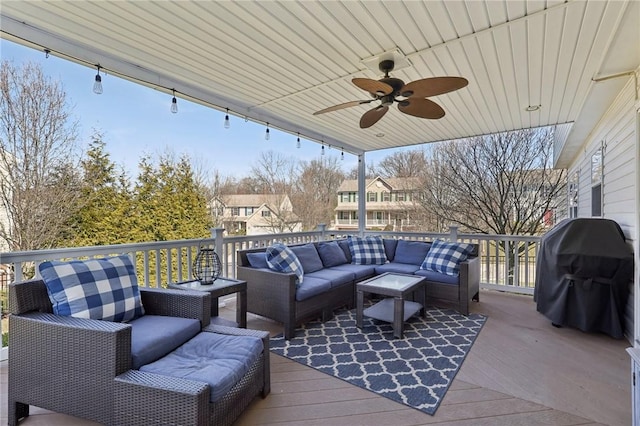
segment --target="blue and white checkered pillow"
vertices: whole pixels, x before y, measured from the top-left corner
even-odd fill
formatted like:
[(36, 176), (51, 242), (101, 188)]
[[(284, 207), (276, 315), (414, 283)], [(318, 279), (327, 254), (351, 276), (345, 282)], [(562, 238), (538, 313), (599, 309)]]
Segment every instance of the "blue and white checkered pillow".
[(304, 271), (302, 265), (294, 252), (284, 244), (280, 243), (276, 243), (266, 249), (266, 261), (269, 268), (275, 271), (288, 273), (291, 272), (295, 273), (298, 279), (298, 285), (302, 284)]
[(97, 259), (64, 261), (48, 261), (39, 265), (39, 271), (46, 286), (53, 308), (53, 312), (58, 315), (121, 322), (127, 322), (144, 314), (134, 266), (131, 259), (128, 255), (117, 256)]
[(472, 244), (462, 243), (452, 243), (441, 240), (435, 240), (421, 265), (420, 269), (432, 271), (453, 276), (459, 275), (460, 263), (466, 260), (473, 251), (474, 247)]
[(366, 265), (377, 265), (386, 263), (387, 261), (383, 240), (380, 236), (357, 237), (349, 236), (348, 238), (348, 242), (353, 264)]

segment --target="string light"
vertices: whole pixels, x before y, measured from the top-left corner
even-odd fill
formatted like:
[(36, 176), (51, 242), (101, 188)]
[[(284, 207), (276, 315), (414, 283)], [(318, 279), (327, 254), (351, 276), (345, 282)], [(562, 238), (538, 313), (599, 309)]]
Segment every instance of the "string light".
[(322, 145), (321, 154), (322, 155), (324, 156), (325, 154), (325, 147), (326, 146)]
[(265, 138), (266, 141), (269, 141), (270, 139), (270, 133), (269, 124), (267, 121), (266, 125)]
[(296, 144), (296, 148), (300, 149), (299, 148), (301, 147), (301, 143), (299, 135), (299, 134), (298, 132)]
[(103, 93), (103, 89), (101, 81), (100, 70), (100, 65), (96, 65), (97, 69), (97, 73), (95, 77), (95, 81), (93, 87), (93, 92), (96, 94), (101, 94)]
[(45, 55), (45, 59), (48, 59), (50, 55), (50, 49), (46, 48), (44, 50)]
[(227, 107), (226, 109), (226, 113), (224, 121), (224, 127), (225, 129), (229, 129), (230, 127), (230, 121), (228, 113), (229, 109)]
[(175, 96), (175, 89), (172, 89), (173, 94), (173, 98), (172, 98), (170, 111), (175, 114), (176, 113), (178, 112), (177, 99)]
[(344, 158), (344, 151), (342, 151), (341, 154), (341, 159), (343, 162)]

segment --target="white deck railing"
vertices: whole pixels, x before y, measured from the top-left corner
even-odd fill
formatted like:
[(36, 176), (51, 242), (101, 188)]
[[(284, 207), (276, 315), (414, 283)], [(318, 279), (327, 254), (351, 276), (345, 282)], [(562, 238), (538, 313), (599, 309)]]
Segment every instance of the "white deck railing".
[[(223, 267), (222, 274), (228, 277), (236, 277), (236, 254), (238, 250), (256, 247), (266, 247), (276, 241), (292, 244), (344, 238), (348, 235), (357, 235), (357, 231), (331, 231), (321, 225), (317, 231), (249, 236), (223, 237), (223, 229), (213, 229), (211, 238), (102, 246), (82, 247), (0, 253), (0, 313), (7, 310), (8, 283), (37, 277), (38, 265), (44, 261), (51, 260), (93, 258), (125, 253), (130, 254), (136, 261), (140, 285), (151, 287), (165, 287), (167, 283), (187, 280), (193, 278), (193, 265), (199, 246), (213, 247), (219, 255)], [(541, 237), (508, 235), (466, 234), (458, 233), (457, 228), (452, 226), (449, 233), (426, 233), (366, 231), (364, 235), (381, 235), (386, 238), (406, 239), (428, 241), (438, 238), (479, 244), (481, 256), (481, 287), (532, 294), (535, 281), (535, 263)]]

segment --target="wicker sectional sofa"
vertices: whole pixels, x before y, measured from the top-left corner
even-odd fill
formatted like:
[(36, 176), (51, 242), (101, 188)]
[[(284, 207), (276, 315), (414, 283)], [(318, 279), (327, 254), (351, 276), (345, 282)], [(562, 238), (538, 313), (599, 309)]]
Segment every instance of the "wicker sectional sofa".
[[(465, 315), (469, 314), (469, 301), (474, 300), (479, 301), (480, 260), (478, 256), (478, 245), (472, 244), (473, 249), (468, 258), (459, 264), (459, 275), (453, 276), (420, 269), (423, 260), (431, 247), (431, 242), (388, 239), (384, 239), (384, 249), (387, 261), (382, 264), (354, 264), (347, 239), (333, 241), (324, 241), (288, 246), (301, 261), (304, 271), (304, 281), (300, 286), (295, 274), (272, 271), (263, 259), (267, 247), (237, 251), (237, 278), (247, 281), (247, 311), (283, 323), (285, 339), (294, 337), (296, 326), (309, 320), (321, 317), (323, 321), (331, 318), (334, 310), (344, 306), (351, 308), (355, 305), (355, 283), (386, 272), (422, 275), (427, 278), (426, 287), (427, 303), (439, 306), (450, 307)], [(336, 252), (336, 245), (340, 248), (344, 256)]]

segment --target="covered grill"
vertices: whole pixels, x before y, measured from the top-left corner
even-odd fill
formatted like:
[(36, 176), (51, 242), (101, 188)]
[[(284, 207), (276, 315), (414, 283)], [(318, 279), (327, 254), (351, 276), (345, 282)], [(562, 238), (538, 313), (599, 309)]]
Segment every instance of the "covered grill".
[(549, 318), (554, 325), (564, 325), (574, 327), (587, 332), (604, 332), (616, 338), (622, 338), (624, 331), (624, 313), (629, 291), (629, 285), (633, 275), (633, 254), (619, 225), (614, 221), (606, 219), (586, 218), (564, 220), (543, 236), (537, 260), (534, 299), (537, 303), (537, 310)]

